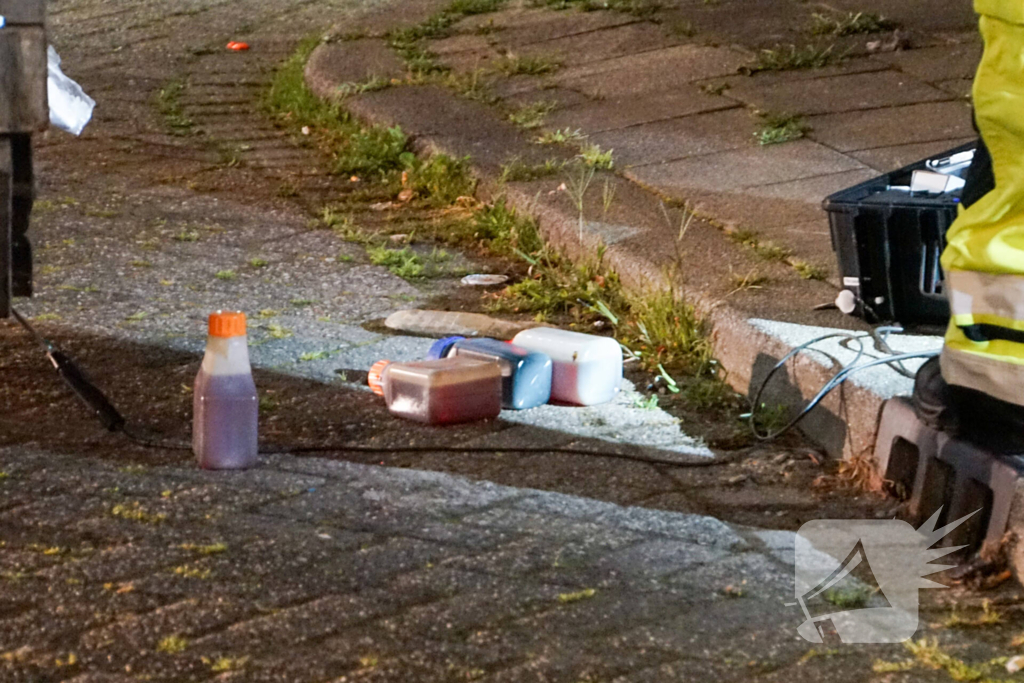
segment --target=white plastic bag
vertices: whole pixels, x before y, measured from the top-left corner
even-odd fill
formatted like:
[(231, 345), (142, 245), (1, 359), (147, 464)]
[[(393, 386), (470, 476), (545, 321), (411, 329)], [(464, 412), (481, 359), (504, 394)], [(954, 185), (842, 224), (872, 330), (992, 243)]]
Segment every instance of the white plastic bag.
[(51, 124), (74, 135), (79, 135), (90, 120), (96, 102), (85, 93), (77, 83), (65, 75), (60, 68), (61, 59), (53, 46), (48, 46), (48, 74), (47, 91)]

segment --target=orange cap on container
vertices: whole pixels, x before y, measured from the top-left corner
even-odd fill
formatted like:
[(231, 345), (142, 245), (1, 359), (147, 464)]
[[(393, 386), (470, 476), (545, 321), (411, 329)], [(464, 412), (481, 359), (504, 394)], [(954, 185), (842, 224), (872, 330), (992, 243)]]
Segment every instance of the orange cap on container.
[(246, 334), (246, 316), (243, 312), (233, 311), (215, 311), (209, 315), (208, 326), (208, 333), (210, 336), (226, 338), (230, 337), (243, 336)]
[(372, 365), (368, 373), (367, 383), (373, 392), (380, 396), (384, 396), (384, 390), (382, 381), (383, 371), (393, 361), (387, 360), (381, 360)]

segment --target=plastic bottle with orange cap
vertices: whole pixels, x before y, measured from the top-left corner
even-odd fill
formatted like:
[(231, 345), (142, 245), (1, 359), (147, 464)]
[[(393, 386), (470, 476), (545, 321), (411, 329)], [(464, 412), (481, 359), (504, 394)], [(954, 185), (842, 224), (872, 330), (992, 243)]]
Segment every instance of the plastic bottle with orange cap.
[(193, 388), (193, 450), (199, 465), (207, 469), (241, 469), (253, 466), (257, 463), (258, 445), (258, 399), (248, 355), (245, 314), (240, 312), (217, 311), (209, 315), (206, 351)]

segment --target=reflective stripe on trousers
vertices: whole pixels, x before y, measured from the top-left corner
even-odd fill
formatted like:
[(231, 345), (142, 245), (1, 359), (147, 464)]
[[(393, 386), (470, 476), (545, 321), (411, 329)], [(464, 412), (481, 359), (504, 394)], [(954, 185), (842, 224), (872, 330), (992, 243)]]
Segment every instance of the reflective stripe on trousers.
[(1024, 24), (1024, 0), (984, 0), (976, 1), (985, 48), (974, 84), (975, 119), (992, 157), (995, 187), (968, 208), (963, 208), (947, 235), (947, 246), (942, 258), (952, 315), (941, 359), (942, 374), (948, 383), (981, 391), (997, 399), (1024, 406), (1024, 113)]

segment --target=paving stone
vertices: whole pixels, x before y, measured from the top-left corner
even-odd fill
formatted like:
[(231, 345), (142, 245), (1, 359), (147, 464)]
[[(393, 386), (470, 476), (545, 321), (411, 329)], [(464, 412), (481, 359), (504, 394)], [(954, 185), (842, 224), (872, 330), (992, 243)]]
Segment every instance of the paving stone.
[(519, 47), (515, 54), (519, 56), (542, 57), (551, 59), (564, 67), (569, 67), (620, 58), (626, 55), (644, 53), (677, 45), (680, 41), (669, 36), (661, 26), (646, 22), (640, 22), (620, 25), (540, 42), (535, 42)]
[[(835, 255), (831, 247), (831, 237), (827, 213), (820, 209), (820, 202), (818, 206), (819, 211), (816, 219), (805, 222), (770, 225), (756, 224), (755, 230), (760, 240), (764, 240), (784, 247), (792, 252), (794, 259), (802, 260), (824, 271), (830, 277), (837, 275)], [(765, 208), (792, 203), (776, 201), (770, 204)]]
[(678, 541), (659, 539), (632, 545), (627, 548), (611, 553), (606, 553), (595, 565), (629, 581), (646, 582), (655, 581), (666, 574), (684, 571), (695, 566), (719, 561), (731, 552), (728, 548), (717, 546), (706, 546)]
[(940, 102), (897, 107), (879, 110), (851, 112), (810, 117), (805, 121), (812, 127), (809, 137), (838, 151), (845, 152), (968, 137), (972, 135), (971, 108), (964, 102)]
[(838, 10), (853, 12), (871, 12), (885, 16), (904, 25), (912, 25), (923, 33), (966, 31), (976, 35), (977, 19), (970, 5), (949, 5), (941, 0), (924, 0), (913, 3), (893, 3), (882, 0), (865, 0), (861, 3), (856, 0), (836, 0), (830, 5)]
[(672, 48), (618, 58), (568, 69), (555, 75), (552, 80), (558, 84), (581, 92), (593, 98), (617, 98), (647, 95), (657, 92), (667, 92), (698, 80), (734, 74), (745, 59), (740, 53), (724, 48), (707, 47), (691, 45), (681, 45)]
[(440, 56), (444, 56), (462, 52), (481, 52), (492, 49), (491, 40), (487, 35), (467, 34), (457, 34), (430, 42), (430, 51)]
[(440, 55), (439, 62), (450, 69), (462, 73), (471, 73), (495, 68), (495, 64), (502, 55), (490, 47), (485, 47), (480, 49), (456, 52)]
[(507, 620), (516, 619), (558, 603), (559, 587), (550, 585), (510, 584), (507, 575), (500, 579), (496, 576), (494, 585), (487, 590), (463, 592), (448, 599), (410, 608), (397, 615), (382, 620), (376, 625), (394, 632), (414, 637), (461, 642), (479, 628)]
[(950, 94), (959, 99), (970, 102), (973, 96), (973, 79), (957, 79), (953, 80), (936, 82), (932, 85)]
[(616, 12), (560, 12), (554, 13), (537, 8), (523, 8), (471, 17), (459, 23), (459, 30), (474, 31), (483, 26), (493, 31), (492, 36), (502, 44), (513, 48), (601, 30), (608, 28), (637, 22), (636, 18), (629, 15)]
[(589, 536), (584, 539), (558, 540), (550, 534), (526, 536), (488, 552), (452, 558), (444, 561), (443, 568), (479, 572), (499, 576), (520, 577), (543, 572), (544, 581), (558, 584), (557, 576), (573, 581), (581, 579), (583, 574), (600, 575), (599, 581), (614, 578), (614, 567), (607, 567), (596, 561), (614, 551), (638, 542), (638, 537), (624, 534), (608, 533)]
[(903, 72), (929, 83), (934, 83), (953, 80), (972, 80), (981, 57), (982, 47), (979, 43), (962, 45), (948, 45), (918, 49), (904, 50), (876, 55), (871, 58), (888, 63)]
[(618, 166), (637, 166), (654, 165), (685, 158), (747, 147), (751, 144), (756, 121), (746, 109), (741, 108), (689, 116), (635, 126), (593, 135), (589, 138), (604, 149), (613, 149)]
[(862, 150), (849, 153), (855, 158), (878, 171), (885, 173), (933, 156), (967, 143), (978, 140), (976, 135), (950, 139)]
[(498, 130), (511, 128), (511, 124), (496, 122), (491, 109), (484, 104), (457, 97), (449, 91), (438, 86), (411, 86), (399, 88), (391, 88), (364, 94), (349, 100), (349, 108), (358, 113), (388, 111), (394, 123), (403, 124), (404, 129), (413, 130), (419, 135), (445, 135), (456, 129), (468, 140), (486, 139), (496, 134)]
[(532, 105), (538, 102), (546, 102), (555, 105), (555, 110), (545, 118), (549, 127), (559, 128), (564, 126), (552, 123), (556, 118), (561, 120), (561, 110), (577, 107), (588, 104), (590, 100), (583, 95), (574, 91), (559, 87), (544, 88), (539, 90), (529, 90), (521, 91), (518, 87), (513, 90), (503, 91), (499, 82), (498, 92), (509, 92), (502, 98), (503, 104), (511, 108), (521, 108)]
[(845, 112), (866, 109), (874, 109), (950, 99), (949, 95), (908, 75), (892, 71), (858, 74), (801, 81), (780, 82), (762, 85), (756, 77), (745, 83), (738, 83), (727, 91), (727, 96), (762, 110), (807, 115)]
[(735, 103), (722, 97), (706, 94), (690, 85), (683, 85), (672, 90), (638, 97), (611, 98), (594, 101), (585, 98), (573, 106), (557, 110), (548, 115), (546, 122), (547, 127), (558, 129), (562, 128), (581, 129), (587, 133), (593, 134), (707, 112), (727, 110), (736, 107)]
[(685, 194), (688, 189), (718, 191), (735, 190), (773, 183), (785, 182), (867, 168), (855, 160), (809, 140), (799, 140), (791, 143), (761, 147), (752, 144), (747, 148), (700, 156), (661, 164), (628, 169), (627, 176), (647, 185), (657, 187), (670, 194)]
[(512, 505), (514, 509), (530, 512), (543, 513), (569, 517), (573, 519), (585, 519), (592, 522), (617, 527), (626, 531), (658, 535), (705, 545), (723, 545), (727, 547), (739, 547), (745, 544), (728, 526), (713, 518), (700, 516), (691, 516), (653, 511), (637, 507), (623, 507), (597, 501), (582, 499), (570, 504), (572, 499), (558, 494), (543, 492), (517, 499)]
[(508, 422), (517, 422), (564, 433), (616, 443), (620, 443), (657, 448), (661, 457), (672, 458), (678, 457), (682, 461), (695, 457), (712, 457), (712, 453), (703, 443), (684, 434), (679, 428), (679, 422), (663, 411), (637, 409), (636, 405), (642, 398), (629, 381), (624, 379), (620, 390), (611, 401), (602, 404), (584, 407), (573, 407), (548, 404), (526, 411), (505, 411), (501, 418)]
[(841, 76), (879, 72), (891, 69), (891, 65), (885, 62), (862, 57), (854, 56), (848, 59), (814, 68), (756, 72), (750, 75), (739, 73), (726, 76), (698, 81), (698, 85), (713, 87), (725, 85), (725, 91), (735, 86), (754, 83), (765, 86), (788, 82), (821, 80)]
[(877, 174), (874, 170), (865, 168), (778, 183), (773, 183), (747, 188), (747, 192), (754, 197), (760, 197), (804, 202), (810, 204), (819, 205), (824, 198), (838, 191), (874, 178)]
[(90, 650), (105, 650), (117, 642), (117, 649), (126, 647), (138, 650), (154, 650), (163, 637), (177, 635), (191, 639), (195, 634), (217, 630), (235, 623), (257, 612), (255, 605), (229, 601), (219, 597), (203, 602), (195, 597), (171, 603), (142, 613), (130, 613), (119, 616), (115, 622), (83, 634), (79, 640), (80, 646)]
[(221, 649), (239, 646), (249, 651), (282, 646), (291, 647), (306, 641), (318, 640), (358, 623), (369, 621), (385, 612), (396, 609), (395, 601), (378, 591), (369, 591), (357, 594), (328, 595), (265, 615), (234, 622), (229, 627), (201, 637), (193, 642), (193, 646), (205, 649)]

